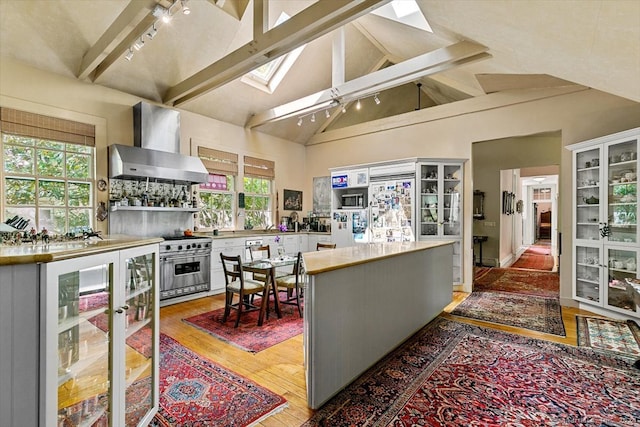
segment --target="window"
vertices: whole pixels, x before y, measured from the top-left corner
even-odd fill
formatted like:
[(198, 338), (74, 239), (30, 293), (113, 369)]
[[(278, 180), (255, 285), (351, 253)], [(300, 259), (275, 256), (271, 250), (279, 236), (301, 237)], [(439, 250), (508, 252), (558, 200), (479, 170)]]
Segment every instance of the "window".
[(234, 229), (234, 201), (235, 177), (232, 175), (224, 175), (210, 174), (208, 183), (200, 185), (199, 189), (200, 205), (200, 211), (198, 217), (197, 226), (202, 229)]
[(90, 146), (44, 139), (2, 133), (1, 151), (3, 167), (2, 182), (5, 189), (2, 193), (3, 221), (18, 215), (31, 221), (28, 223), (39, 231), (46, 227), (50, 232), (58, 234), (69, 232), (77, 233), (93, 228), (94, 208), (93, 194), (94, 158), (94, 149)]
[(209, 182), (199, 185), (200, 211), (196, 223), (199, 228), (206, 229), (234, 229), (235, 210), (234, 209), (235, 181), (238, 171), (238, 154), (198, 146), (198, 155), (209, 172)]
[[(268, 93), (273, 93), (304, 49), (307, 45), (303, 45), (288, 53), (277, 58), (267, 63), (244, 75), (241, 79), (242, 82)], [(276, 27), (289, 19), (289, 15), (282, 11), (273, 27)]]
[(263, 178), (244, 176), (245, 205), (245, 229), (260, 228), (267, 228), (271, 223), (271, 180)]
[(551, 200), (551, 188), (547, 187), (542, 187), (544, 188), (534, 188), (533, 191), (533, 200)]

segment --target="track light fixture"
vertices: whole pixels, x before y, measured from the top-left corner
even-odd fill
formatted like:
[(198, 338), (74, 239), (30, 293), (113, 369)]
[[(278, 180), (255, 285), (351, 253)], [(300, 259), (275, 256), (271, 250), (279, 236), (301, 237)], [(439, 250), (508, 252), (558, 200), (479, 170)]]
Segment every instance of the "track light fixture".
[(342, 113), (346, 113), (347, 112), (346, 107), (343, 103), (342, 108)]
[(313, 124), (316, 120), (315, 113), (313, 113), (311, 117), (311, 121)]
[(157, 33), (157, 30), (155, 22), (152, 26), (152, 28), (147, 32), (147, 36), (149, 39), (153, 39)]
[(356, 109), (359, 110), (361, 109), (361, 103), (359, 98), (356, 105)]
[(140, 50), (144, 47), (145, 42), (142, 36), (141, 35), (140, 39), (135, 42), (133, 46), (135, 49), (139, 51)]
[(379, 100), (378, 95), (379, 94), (375, 94), (374, 96), (374, 100), (377, 106), (378, 105), (379, 105), (381, 101)]
[(183, 14), (188, 15), (192, 12), (187, 4), (188, 0), (181, 0), (182, 10)]
[(297, 123), (298, 126), (301, 126), (303, 121), (302, 118), (299, 118), (298, 122)]
[(130, 47), (127, 53), (126, 52), (125, 59), (130, 62), (134, 55), (134, 52), (132, 48)]
[(330, 114), (329, 110), (325, 110), (325, 116), (328, 120), (329, 119), (331, 115)]

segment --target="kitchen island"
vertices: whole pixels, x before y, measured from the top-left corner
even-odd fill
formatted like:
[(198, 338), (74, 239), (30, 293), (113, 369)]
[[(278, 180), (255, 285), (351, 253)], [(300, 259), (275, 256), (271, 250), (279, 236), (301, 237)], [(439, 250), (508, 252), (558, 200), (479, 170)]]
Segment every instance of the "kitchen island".
[(325, 251), (303, 253), (307, 281), (305, 288), (304, 344), (308, 407), (316, 409), (392, 350), (438, 315), (452, 301), (452, 262), (453, 242), (448, 241), (365, 244)]

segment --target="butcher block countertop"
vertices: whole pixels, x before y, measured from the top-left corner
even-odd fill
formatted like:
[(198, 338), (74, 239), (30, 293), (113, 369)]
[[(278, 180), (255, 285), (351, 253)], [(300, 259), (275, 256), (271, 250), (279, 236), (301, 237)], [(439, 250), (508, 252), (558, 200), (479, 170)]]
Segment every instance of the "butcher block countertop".
[(30, 244), (24, 244), (16, 246), (0, 245), (0, 265), (26, 264), (33, 263), (43, 263), (50, 262), (96, 254), (162, 242), (163, 238), (155, 237), (148, 238), (144, 237), (118, 235), (103, 236), (103, 240), (97, 239), (78, 240), (63, 242), (56, 242), (45, 245), (40, 242), (34, 245)]
[(373, 243), (358, 244), (354, 246), (303, 253), (305, 270), (306, 274), (312, 275), (344, 268), (377, 260), (397, 256), (404, 253), (426, 250), (445, 245), (452, 244), (454, 241), (421, 241), (417, 242)]

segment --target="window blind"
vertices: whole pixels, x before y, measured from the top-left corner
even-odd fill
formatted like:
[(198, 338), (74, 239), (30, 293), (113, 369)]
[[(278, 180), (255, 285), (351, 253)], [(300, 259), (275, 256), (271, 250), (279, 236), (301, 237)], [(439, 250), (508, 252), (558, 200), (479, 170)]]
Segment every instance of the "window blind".
[(248, 156), (244, 156), (244, 176), (247, 177), (275, 179), (275, 162), (269, 160), (252, 157)]
[(213, 174), (232, 175), (238, 175), (238, 154), (198, 146), (198, 156), (202, 161), (209, 173)]
[(0, 130), (8, 134), (70, 143), (95, 147), (95, 126), (88, 124), (26, 112), (9, 108), (0, 107)]

